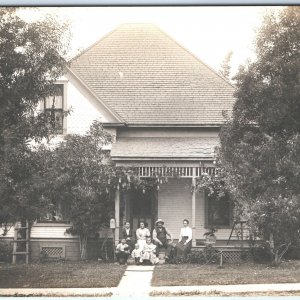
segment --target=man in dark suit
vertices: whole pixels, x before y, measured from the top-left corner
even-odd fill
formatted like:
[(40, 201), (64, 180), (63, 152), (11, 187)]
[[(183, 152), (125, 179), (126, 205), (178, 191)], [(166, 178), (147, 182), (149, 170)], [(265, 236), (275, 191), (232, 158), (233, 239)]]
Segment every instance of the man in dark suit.
[(131, 251), (132, 249), (133, 251), (134, 245), (133, 232), (131, 228), (130, 227), (130, 222), (126, 222), (122, 231), (122, 238), (125, 239), (127, 244), (129, 245)]

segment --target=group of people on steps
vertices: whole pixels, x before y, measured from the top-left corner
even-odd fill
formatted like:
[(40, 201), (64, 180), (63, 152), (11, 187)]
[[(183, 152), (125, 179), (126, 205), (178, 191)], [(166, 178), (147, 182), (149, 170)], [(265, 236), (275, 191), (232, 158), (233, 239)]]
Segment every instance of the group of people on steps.
[(167, 261), (172, 257), (186, 256), (190, 252), (192, 245), (192, 230), (189, 226), (189, 221), (186, 219), (183, 220), (183, 226), (180, 231), (178, 243), (174, 246), (172, 242), (172, 236), (168, 229), (164, 226), (164, 222), (162, 219), (158, 219), (155, 223), (155, 228), (153, 229), (152, 236), (144, 221), (139, 223), (139, 227), (135, 232), (131, 229), (130, 222), (126, 222), (122, 231), (122, 237), (121, 241), (116, 248), (116, 254), (119, 264), (126, 264), (129, 256), (131, 255), (137, 265), (143, 264), (148, 265), (157, 264), (159, 260), (158, 256), (162, 249), (165, 251), (165, 260)]

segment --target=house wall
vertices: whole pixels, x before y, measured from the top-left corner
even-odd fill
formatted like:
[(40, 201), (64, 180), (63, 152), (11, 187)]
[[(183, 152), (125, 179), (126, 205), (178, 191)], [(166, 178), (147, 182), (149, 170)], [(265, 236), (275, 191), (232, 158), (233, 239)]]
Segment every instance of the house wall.
[[(170, 178), (167, 183), (161, 184), (158, 196), (158, 218), (162, 218), (165, 222), (165, 226), (169, 229), (174, 239), (178, 239), (183, 219), (187, 219), (190, 221), (190, 225), (192, 228), (192, 198), (191, 187), (192, 181), (188, 178), (179, 178), (181, 179)], [(195, 228), (193, 231), (194, 238), (198, 240), (204, 239), (203, 234), (208, 231), (205, 227), (205, 204), (204, 193), (198, 192), (196, 194), (196, 203)], [(232, 228), (225, 228), (217, 230), (216, 235), (218, 240), (228, 240)], [(232, 238), (236, 240), (236, 237)]]

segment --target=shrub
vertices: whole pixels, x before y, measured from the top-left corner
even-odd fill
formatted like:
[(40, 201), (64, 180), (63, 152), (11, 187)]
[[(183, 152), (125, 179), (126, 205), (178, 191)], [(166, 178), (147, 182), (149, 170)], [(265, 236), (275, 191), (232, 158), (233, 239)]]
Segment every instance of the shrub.
[(12, 245), (6, 242), (0, 242), (0, 261), (7, 262), (11, 262), (12, 260)]
[(210, 246), (206, 246), (203, 250), (195, 250), (190, 253), (185, 257), (179, 257), (169, 260), (169, 263), (174, 264), (182, 264), (186, 263), (197, 264), (218, 264), (220, 261), (220, 252), (213, 247)]

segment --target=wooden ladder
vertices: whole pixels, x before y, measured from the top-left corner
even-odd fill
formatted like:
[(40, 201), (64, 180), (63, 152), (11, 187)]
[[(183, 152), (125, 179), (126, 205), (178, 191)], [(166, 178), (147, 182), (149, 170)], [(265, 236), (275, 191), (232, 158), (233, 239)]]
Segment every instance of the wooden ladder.
[[(241, 231), (240, 236), (241, 234), (241, 239), (242, 247), (244, 246), (244, 242), (243, 229), (244, 231), (243, 225), (247, 222), (244, 220), (240, 220), (242, 221), (234, 221), (233, 225), (228, 241), (227, 240), (227, 245), (228, 245), (231, 239), (231, 238), (233, 235), (234, 230), (239, 223), (240, 225), (240, 229)], [(237, 236), (238, 238), (239, 240), (239, 236)]]
[[(27, 219), (26, 221), (26, 225), (24, 226), (19, 226), (19, 223), (17, 222), (15, 223), (14, 230), (13, 250), (12, 262), (14, 265), (17, 261), (17, 256), (20, 255), (25, 255), (26, 259), (26, 264), (30, 263), (29, 262), (29, 241), (30, 243), (29, 234), (29, 224)], [(20, 251), (18, 245), (18, 243), (24, 243), (25, 241), (25, 251)], [(20, 239), (20, 234), (22, 230), (25, 230), (25, 239), (23, 234), (21, 234), (21, 238)]]

